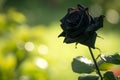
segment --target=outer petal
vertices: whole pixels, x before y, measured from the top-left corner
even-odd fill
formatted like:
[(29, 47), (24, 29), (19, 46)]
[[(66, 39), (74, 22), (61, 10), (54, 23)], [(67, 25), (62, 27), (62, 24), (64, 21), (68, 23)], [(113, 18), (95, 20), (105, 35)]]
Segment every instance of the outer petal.
[(78, 42), (84, 45), (88, 46), (92, 48), (95, 48), (95, 43), (97, 35), (95, 31), (94, 33), (88, 35), (90, 36), (83, 41), (78, 40), (80, 41)]
[(76, 42), (90, 47), (93, 48), (95, 48), (95, 43), (97, 35), (95, 31), (94, 33), (87, 35), (82, 35), (78, 37), (75, 38), (65, 37), (64, 42), (67, 43), (67, 44)]
[(63, 31), (58, 37), (65, 37), (66, 33), (66, 32)]
[(99, 17), (94, 18), (94, 23), (90, 24), (86, 30), (85, 32), (92, 32), (96, 31), (100, 28), (103, 27), (103, 20), (104, 16), (102, 15)]
[(67, 37), (66, 36), (63, 42), (67, 43), (67, 44), (76, 42), (75, 39)]
[(78, 10), (84, 10), (85, 9), (82, 5), (78, 4), (77, 7), (78, 8), (80, 9)]

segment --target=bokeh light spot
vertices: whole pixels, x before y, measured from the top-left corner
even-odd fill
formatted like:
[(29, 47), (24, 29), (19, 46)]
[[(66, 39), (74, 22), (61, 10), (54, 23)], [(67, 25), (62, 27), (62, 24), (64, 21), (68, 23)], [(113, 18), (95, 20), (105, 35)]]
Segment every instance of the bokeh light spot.
[(47, 54), (48, 50), (48, 47), (45, 45), (41, 45), (38, 47), (38, 51), (39, 53), (44, 55)]
[(46, 69), (48, 67), (48, 63), (45, 59), (41, 58), (37, 58), (35, 59), (35, 63), (39, 68), (44, 69)]
[(24, 48), (28, 51), (32, 51), (34, 48), (34, 44), (31, 42), (26, 42), (24, 47), (26, 47)]
[(112, 9), (109, 9), (106, 14), (106, 17), (107, 21), (113, 24), (117, 24), (119, 22), (119, 18), (120, 18), (119, 14), (116, 10)]

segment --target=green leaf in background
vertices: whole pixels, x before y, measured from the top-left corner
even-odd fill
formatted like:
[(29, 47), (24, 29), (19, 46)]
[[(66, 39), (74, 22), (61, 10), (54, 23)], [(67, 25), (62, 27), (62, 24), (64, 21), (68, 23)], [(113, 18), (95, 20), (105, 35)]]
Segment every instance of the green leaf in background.
[(91, 60), (89, 60), (86, 58), (82, 56), (77, 56), (79, 57), (74, 58), (72, 62), (72, 70), (77, 73), (90, 73), (94, 71), (94, 69), (93, 65), (94, 65)]
[(106, 56), (101, 56), (101, 60), (102, 58), (105, 62), (118, 65), (120, 64), (120, 54), (117, 53), (112, 55)]
[(99, 80), (99, 76), (97, 75), (90, 74), (88, 75), (81, 76), (77, 79), (80, 80)]
[(106, 71), (108, 72), (104, 73), (104, 80), (116, 80), (116, 79), (112, 71)]

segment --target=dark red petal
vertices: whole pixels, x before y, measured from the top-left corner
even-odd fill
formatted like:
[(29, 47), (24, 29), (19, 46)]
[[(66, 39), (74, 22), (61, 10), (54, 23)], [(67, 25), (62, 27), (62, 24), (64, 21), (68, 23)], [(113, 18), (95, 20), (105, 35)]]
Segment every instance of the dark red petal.
[(69, 8), (68, 10), (68, 14), (71, 10), (75, 10), (73, 8)]
[(80, 11), (77, 7), (76, 9), (74, 9), (69, 12), (70, 14), (75, 12)]
[(85, 11), (88, 16), (89, 14), (88, 8), (85, 8)]
[(79, 4), (78, 3), (77, 7), (80, 11), (81, 8), (82, 10), (85, 9), (84, 7)]

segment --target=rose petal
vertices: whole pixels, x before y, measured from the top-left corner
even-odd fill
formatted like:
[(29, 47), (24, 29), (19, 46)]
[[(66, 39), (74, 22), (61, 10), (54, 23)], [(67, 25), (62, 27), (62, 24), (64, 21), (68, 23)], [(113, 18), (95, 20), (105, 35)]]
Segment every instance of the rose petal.
[(97, 35), (95, 31), (94, 33), (90, 34), (89, 33), (89, 38), (87, 39), (86, 37), (86, 40), (82, 42), (80, 40), (79, 44), (80, 43), (87, 46), (91, 47), (95, 49), (95, 43)]
[(103, 27), (103, 20), (104, 16), (100, 15), (102, 16), (94, 18), (94, 23), (90, 24), (88, 28), (87, 28), (85, 32), (92, 32), (96, 31), (100, 28)]
[(85, 8), (79, 4), (78, 3), (77, 8), (79, 8), (80, 10), (84, 10)]

